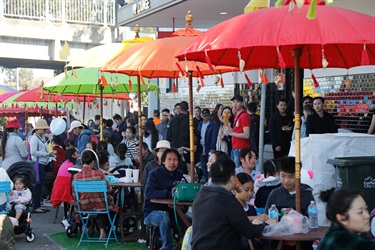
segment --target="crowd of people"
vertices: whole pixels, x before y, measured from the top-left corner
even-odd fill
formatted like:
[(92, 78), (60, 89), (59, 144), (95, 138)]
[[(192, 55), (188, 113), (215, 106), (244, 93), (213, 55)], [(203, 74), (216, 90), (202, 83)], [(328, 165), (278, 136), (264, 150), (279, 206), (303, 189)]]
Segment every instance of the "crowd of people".
[[(60, 135), (47, 134), (50, 128), (46, 120), (40, 118), (34, 126), (30, 125), (24, 142), (18, 134), (21, 125), (16, 118), (8, 118), (1, 142), (2, 165), (0, 169), (6, 170), (15, 162), (30, 160), (35, 164), (36, 182), (31, 194), (21, 176), (13, 180), (15, 189), (11, 194), (10, 205), (5, 204), (0, 195), (0, 205), (3, 210), (12, 209), (16, 211), (16, 223), (26, 204), (31, 202), (32, 213), (45, 213), (49, 210), (42, 207), (43, 200), (49, 200), (55, 208), (63, 203), (65, 216), (75, 195), (70, 180), (107, 180), (111, 210), (117, 213), (118, 209), (111, 196), (111, 182), (117, 182), (120, 168), (140, 168), (142, 161), (143, 173), (141, 178), (144, 201), (143, 211), (145, 225), (159, 227), (163, 249), (172, 249), (172, 238), (170, 232), (176, 222), (168, 216), (173, 213), (168, 206), (152, 203), (151, 199), (172, 198), (172, 190), (177, 182), (189, 182), (191, 175), (197, 174), (197, 181), (203, 185), (193, 204), (191, 245), (193, 249), (249, 249), (250, 245), (258, 249), (268, 249), (273, 246), (255, 239), (260, 236), (265, 226), (277, 222), (268, 218), (268, 210), (274, 203), (279, 210), (284, 209), (285, 215), (295, 208), (295, 158), (288, 157), (291, 140), (295, 138), (294, 117), (285, 99), (278, 100), (275, 113), (267, 120), (274, 158), (265, 162), (261, 173), (256, 170), (258, 155), (260, 117), (257, 113), (257, 103), (244, 103), (243, 96), (235, 94), (232, 99), (232, 107), (219, 104), (211, 111), (206, 108), (194, 107), (194, 147), (190, 148), (189, 114), (188, 102), (182, 101), (176, 104), (172, 112), (168, 109), (156, 110), (150, 118), (142, 113), (140, 127), (134, 118), (130, 117), (124, 119), (116, 113), (111, 119), (105, 119), (97, 115), (85, 125), (80, 120), (74, 120), (69, 124), (67, 132)], [(312, 98), (307, 96), (302, 99), (301, 138), (318, 133), (338, 133), (333, 116), (323, 110), (324, 99), (320, 97)], [(347, 212), (353, 208), (352, 203), (362, 207), (362, 223), (369, 220), (368, 212), (359, 193), (349, 193), (353, 197), (344, 205), (345, 210), (327, 209), (327, 218), (333, 222), (328, 232), (336, 237), (345, 237), (336, 232), (347, 228), (360, 244), (375, 248), (373, 242), (362, 241), (356, 234), (366, 232), (367, 227), (353, 230), (344, 223), (352, 224), (350, 220), (355, 216)], [(307, 215), (307, 208), (314, 199), (311, 186), (301, 183), (301, 206), (303, 215)], [(106, 238), (106, 219), (98, 217), (96, 221), (100, 229), (100, 238)], [(190, 152), (193, 148), (196, 167), (196, 173), (190, 173)], [(82, 170), (73, 176), (67, 169), (77, 167)], [(98, 208), (104, 201), (96, 196), (95, 204)], [(258, 215), (255, 208), (265, 208), (265, 213)], [(331, 241), (324, 239), (322, 245), (331, 246)], [(321, 198), (328, 202), (327, 206), (334, 206), (329, 198)], [(239, 182), (243, 188), (239, 191), (234, 191)], [(139, 145), (139, 134), (141, 134), (143, 143)], [(101, 118), (103, 122), (103, 129), (99, 126)], [(337, 214), (344, 215), (342, 219), (337, 218)], [(95, 161), (95, 152), (100, 162)], [(102, 131), (103, 140), (99, 140)], [(85, 206), (90, 207), (90, 201)]]

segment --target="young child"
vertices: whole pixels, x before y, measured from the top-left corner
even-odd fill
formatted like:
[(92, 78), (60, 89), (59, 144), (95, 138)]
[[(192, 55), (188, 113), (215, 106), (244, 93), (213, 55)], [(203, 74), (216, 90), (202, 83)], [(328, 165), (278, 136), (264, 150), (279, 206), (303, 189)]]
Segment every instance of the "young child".
[[(246, 173), (240, 173), (236, 175), (238, 180), (242, 185), (242, 191), (240, 192), (234, 191), (235, 193), (236, 198), (243, 207), (244, 210), (248, 216), (249, 220), (253, 221), (256, 219), (261, 221), (265, 221), (268, 220), (268, 216), (266, 214), (262, 214), (258, 216), (256, 210), (254, 206), (248, 204), (251, 198), (253, 197), (254, 193), (254, 182), (250, 176)], [(241, 243), (242, 245), (242, 249), (249, 249), (249, 243), (248, 239), (242, 239)], [(251, 243), (254, 245), (253, 247), (257, 246), (261, 243), (254, 241)], [(258, 249), (258, 247), (255, 248)]]
[(263, 165), (263, 172), (264, 178), (260, 179), (259, 179), (255, 182), (255, 186), (258, 186), (258, 188), (254, 204), (257, 208), (264, 208), (266, 205), (267, 200), (271, 191), (277, 188), (281, 185), (279, 174), (280, 168), (278, 159), (273, 159), (266, 161)]
[(26, 181), (24, 177), (20, 176), (21, 177), (16, 177), (14, 180), (14, 186), (15, 190), (12, 190), (9, 194), (9, 199), (10, 209), (16, 210), (16, 214), (15, 219), (16, 217), (17, 221), (14, 225), (18, 226), (18, 221), (19, 220), (21, 216), (23, 211), (27, 209), (26, 205), (31, 202), (31, 196), (32, 196), (30, 191), (27, 187)]
[[(285, 209), (284, 214), (288, 214), (291, 209), (295, 209), (296, 200), (295, 193), (296, 195), (295, 182), (295, 158), (293, 157), (280, 158), (280, 177), (282, 185), (271, 192), (267, 200), (264, 212), (268, 214), (268, 209), (274, 204), (275, 204), (280, 213), (281, 209)], [(300, 187), (301, 201), (301, 214), (308, 216), (308, 207), (311, 201), (315, 201), (312, 193), (312, 189), (310, 186), (301, 183)]]

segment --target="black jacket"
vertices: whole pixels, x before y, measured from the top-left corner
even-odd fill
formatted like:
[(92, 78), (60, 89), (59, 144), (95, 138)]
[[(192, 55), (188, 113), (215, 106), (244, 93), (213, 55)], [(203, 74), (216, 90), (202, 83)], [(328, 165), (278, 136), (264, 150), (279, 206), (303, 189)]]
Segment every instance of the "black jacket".
[(282, 127), (287, 125), (292, 126), (293, 126), (293, 117), (292, 115), (287, 113), (286, 116), (281, 116), (281, 115), (278, 110), (270, 119), (269, 122), (269, 127), (270, 137), (272, 144), (273, 147), (281, 146), (283, 148), (289, 148), (290, 143), (293, 129), (292, 130), (287, 132), (282, 130)]
[(319, 117), (319, 116), (315, 111), (312, 115), (308, 116), (306, 123), (306, 131), (307, 135), (314, 134), (333, 133), (337, 133), (338, 131), (337, 126), (336, 126), (334, 117), (330, 114), (324, 111), (323, 112), (323, 118)]
[(167, 139), (170, 143), (172, 148), (179, 148), (183, 146), (185, 147), (189, 147), (190, 142), (189, 135), (189, 118), (188, 114), (184, 114), (182, 113), (178, 115), (171, 119), (167, 127)]
[(203, 186), (201, 190), (197, 195), (193, 204), (193, 232), (191, 244), (193, 250), (200, 250), (214, 249), (216, 250), (241, 249), (241, 236), (249, 239), (260, 236), (266, 224), (257, 225), (253, 225), (249, 220), (243, 208), (232, 193), (220, 186), (215, 185)]

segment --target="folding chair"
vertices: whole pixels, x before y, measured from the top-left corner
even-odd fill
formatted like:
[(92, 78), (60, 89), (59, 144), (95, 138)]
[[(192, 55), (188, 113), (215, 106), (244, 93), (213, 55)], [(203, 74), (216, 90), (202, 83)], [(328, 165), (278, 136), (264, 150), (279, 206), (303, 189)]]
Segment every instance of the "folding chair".
[[(8, 201), (9, 197), (9, 193), (11, 190), (11, 182), (9, 181), (3, 181), (1, 182), (0, 183), (0, 194), (4, 193), (5, 197), (5, 202), (4, 207), (0, 207), (0, 214), (6, 214), (7, 212), (6, 206), (7, 206)], [(0, 205), (4, 205), (2, 204), (0, 204)]]
[[(114, 229), (115, 225), (114, 224), (117, 214), (115, 214), (111, 219), (110, 212), (108, 207), (107, 186), (106, 181), (104, 180), (102, 181), (73, 181), (74, 188), (76, 195), (78, 211), (83, 226), (82, 233), (78, 246), (80, 246), (81, 242), (103, 242), (102, 239), (90, 237), (87, 229), (88, 223), (93, 216), (100, 214), (106, 214), (110, 223), (110, 229), (107, 237), (105, 246), (107, 247), (109, 240), (114, 239), (118, 245), (118, 240)], [(105, 201), (106, 209), (102, 211), (90, 211), (82, 210), (81, 207), (79, 193), (103, 193)], [(114, 237), (111, 238), (112, 233)], [(84, 239), (85, 235), (87, 239)]]

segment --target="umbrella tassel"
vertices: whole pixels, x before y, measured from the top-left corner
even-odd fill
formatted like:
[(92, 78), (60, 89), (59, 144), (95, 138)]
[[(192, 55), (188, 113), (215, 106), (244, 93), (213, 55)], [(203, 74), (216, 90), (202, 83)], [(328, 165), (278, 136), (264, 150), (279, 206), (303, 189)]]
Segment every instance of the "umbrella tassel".
[(283, 4), (283, 0), (277, 0), (275, 4), (276, 9), (277, 8), (281, 8)]
[(199, 67), (196, 65), (196, 70), (197, 68), (198, 73), (201, 83), (202, 87), (204, 87), (204, 77)]
[(312, 0), (310, 3), (310, 4), (307, 14), (306, 18), (311, 20), (316, 19), (316, 7), (317, 3), (316, 0)]
[(366, 46), (365, 44), (362, 52), (361, 66), (362, 65), (369, 65), (370, 63), (368, 52), (366, 48)]
[(262, 71), (260, 68), (258, 71), (258, 82), (260, 85), (263, 81), (263, 76)]
[(214, 70), (211, 60), (208, 55), (207, 51), (205, 51), (205, 55), (206, 55), (205, 59), (211, 72), (214, 73)]
[(132, 81), (130, 79), (128, 80), (129, 90), (133, 91), (132, 90)]
[(316, 79), (316, 78), (314, 74), (311, 75), (311, 76), (314, 83), (314, 87), (317, 88), (319, 87), (319, 84), (317, 80)]
[(264, 73), (264, 83), (267, 84), (269, 83), (269, 81), (266, 73)]
[(64, 67), (65, 78), (68, 78), (68, 75), (66, 67)]
[(107, 80), (106, 79), (104, 75), (102, 73), (101, 78), (102, 84), (104, 87), (108, 86)]
[(251, 87), (253, 85), (250, 79), (247, 75), (246, 72), (244, 75), (249, 87)]
[(277, 52), (278, 60), (280, 68), (286, 68), (286, 65), (281, 53), (279, 49), (279, 47), (277, 47)]
[(185, 76), (185, 73), (182, 69), (178, 62), (176, 62), (176, 65), (179, 71), (182, 76)]
[(173, 93), (176, 93), (177, 91), (177, 87), (175, 82), (172, 83)]
[(285, 83), (285, 76), (283, 72), (281, 72), (280, 75), (280, 83)]
[(142, 86), (146, 86), (146, 84), (143, 77), (142, 76), (141, 74), (140, 77), (140, 81), (141, 79)]
[(78, 77), (78, 76), (74, 70), (75, 69), (72, 69), (72, 73), (73, 77), (77, 79)]
[(223, 77), (222, 78), (221, 76), (220, 81), (221, 88), (224, 88), (224, 84)]
[(117, 106), (120, 107), (120, 100), (117, 100)]

